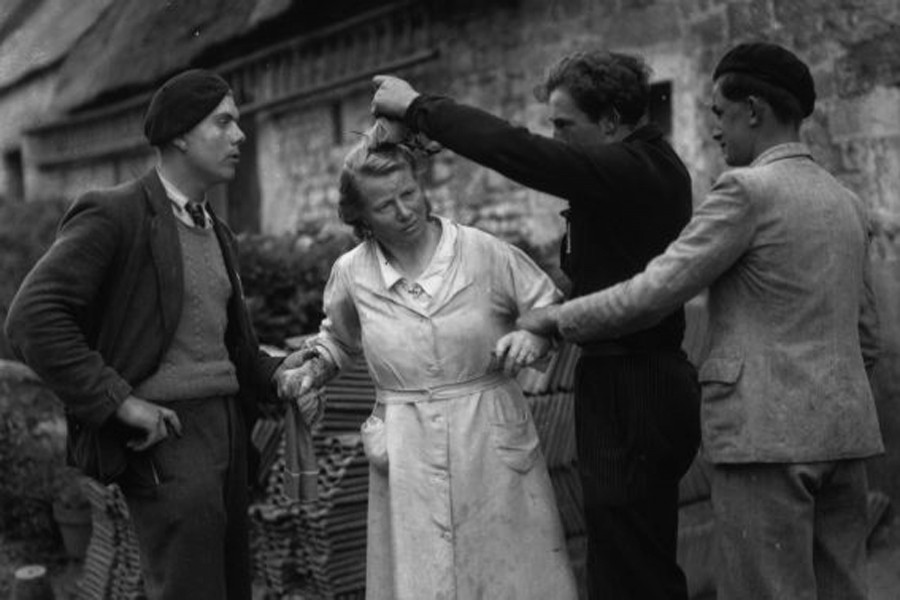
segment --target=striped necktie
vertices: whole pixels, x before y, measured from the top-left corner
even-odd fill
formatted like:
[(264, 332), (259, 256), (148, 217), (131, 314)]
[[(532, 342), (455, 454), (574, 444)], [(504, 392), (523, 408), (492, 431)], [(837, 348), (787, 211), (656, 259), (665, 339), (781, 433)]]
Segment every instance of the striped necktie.
[(203, 207), (200, 203), (188, 202), (184, 207), (191, 218), (195, 226), (201, 228), (206, 228), (206, 216)]

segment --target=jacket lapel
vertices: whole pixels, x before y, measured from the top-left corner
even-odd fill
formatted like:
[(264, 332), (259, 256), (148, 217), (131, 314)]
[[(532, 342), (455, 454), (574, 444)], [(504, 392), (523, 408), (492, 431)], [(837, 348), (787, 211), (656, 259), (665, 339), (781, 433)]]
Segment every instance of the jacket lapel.
[(175, 218), (170, 206), (170, 202), (155, 169), (142, 178), (141, 182), (146, 194), (151, 222), (150, 231), (150, 239), (151, 251), (158, 281), (160, 307), (166, 336), (165, 347), (169, 344), (179, 321), (183, 302), (183, 268), (180, 243), (176, 227)]
[(226, 232), (226, 228), (217, 217), (212, 208), (211, 204), (207, 201), (207, 209), (212, 218), (213, 228), (218, 241), (229, 280), (232, 286), (232, 298), (243, 299), (244, 294), (238, 272), (238, 259), (235, 246), (232, 237)]

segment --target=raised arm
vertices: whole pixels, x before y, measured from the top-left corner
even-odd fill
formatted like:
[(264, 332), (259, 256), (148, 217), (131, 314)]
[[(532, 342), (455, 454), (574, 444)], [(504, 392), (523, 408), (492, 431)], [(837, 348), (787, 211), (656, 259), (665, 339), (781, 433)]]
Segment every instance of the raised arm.
[(590, 136), (585, 136), (584, 143), (572, 144), (533, 133), (479, 109), (455, 102), (451, 98), (418, 94), (407, 82), (394, 77), (380, 76), (374, 79), (379, 86), (372, 101), (374, 114), (402, 120), (414, 131), (422, 133), (457, 153), (528, 187), (569, 200), (598, 201), (617, 185), (616, 180), (628, 158), (621, 150), (591, 143)]

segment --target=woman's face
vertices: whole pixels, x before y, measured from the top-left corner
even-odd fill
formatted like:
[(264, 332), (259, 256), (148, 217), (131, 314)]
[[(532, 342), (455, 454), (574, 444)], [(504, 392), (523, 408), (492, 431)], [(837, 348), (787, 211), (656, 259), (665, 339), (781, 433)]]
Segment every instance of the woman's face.
[(361, 215), (378, 241), (388, 246), (408, 244), (417, 240), (426, 233), (428, 218), (428, 207), (424, 193), (412, 172), (411, 168), (404, 168), (385, 175), (358, 177), (357, 186), (363, 201)]

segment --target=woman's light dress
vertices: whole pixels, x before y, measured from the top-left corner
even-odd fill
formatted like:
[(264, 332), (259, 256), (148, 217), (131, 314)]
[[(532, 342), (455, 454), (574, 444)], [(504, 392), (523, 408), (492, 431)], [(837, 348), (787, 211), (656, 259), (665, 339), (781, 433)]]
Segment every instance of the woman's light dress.
[(491, 353), (498, 339), (514, 329), (515, 318), (522, 312), (559, 301), (560, 294), (551, 281), (522, 251), (480, 231), (441, 219), (442, 236), (430, 265), (415, 282), (407, 282), (391, 266), (374, 240), (365, 241), (336, 262), (325, 292), (325, 320), (316, 341), (342, 366), (363, 351), (383, 409), (388, 463), (387, 472), (370, 465), (367, 560), (367, 598), (371, 600), (500, 599), (568, 600), (577, 596), (555, 498), (532, 418), (518, 384), (495, 370)]

